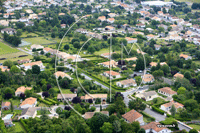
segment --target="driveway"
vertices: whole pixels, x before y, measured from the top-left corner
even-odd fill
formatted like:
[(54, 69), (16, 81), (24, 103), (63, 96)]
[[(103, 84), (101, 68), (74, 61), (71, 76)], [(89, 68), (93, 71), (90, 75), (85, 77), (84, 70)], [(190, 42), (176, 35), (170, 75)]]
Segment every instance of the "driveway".
[(159, 121), (157, 122), (165, 120), (166, 117), (165, 116), (158, 113), (149, 108), (147, 108), (143, 111), (150, 115), (156, 119), (156, 121)]

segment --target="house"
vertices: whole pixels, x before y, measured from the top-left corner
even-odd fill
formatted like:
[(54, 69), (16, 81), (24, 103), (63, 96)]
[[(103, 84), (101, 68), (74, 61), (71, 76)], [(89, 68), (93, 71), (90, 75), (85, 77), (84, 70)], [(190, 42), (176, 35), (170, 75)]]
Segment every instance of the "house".
[(124, 60), (129, 61), (136, 61), (137, 59), (137, 57), (130, 57), (132, 58), (127, 58)]
[[(6, 128), (11, 127), (13, 126), (12, 119), (10, 118), (8, 119), (2, 119), (4, 122), (5, 127), (8, 127)], [(9, 114), (8, 113), (8, 115), (9, 115)]]
[(184, 75), (179, 73), (176, 73), (174, 76), (174, 78), (184, 78)]
[(184, 54), (180, 54), (179, 57), (184, 59), (187, 60), (192, 59), (192, 57)]
[(61, 24), (61, 28), (66, 28), (66, 24)]
[(108, 17), (107, 22), (112, 23), (114, 23), (115, 19), (113, 18), (109, 18)]
[(158, 93), (163, 94), (163, 95), (172, 97), (173, 95), (177, 95), (177, 92), (173, 91), (172, 89), (168, 87), (163, 87), (165, 88), (158, 89)]
[(163, 16), (163, 12), (161, 11), (156, 12), (159, 14), (157, 15)]
[(170, 111), (173, 105), (175, 106), (176, 110), (180, 108), (183, 108), (185, 106), (183, 104), (173, 101), (171, 101), (171, 102), (163, 104), (164, 105), (161, 105), (160, 109), (164, 110), (165, 111), (170, 113)]
[(111, 67), (115, 67), (119, 64), (113, 60), (109, 61), (100, 63), (98, 64), (101, 65), (104, 67), (110, 68)]
[(11, 105), (11, 103), (9, 102), (2, 102), (1, 107), (2, 110), (9, 110)]
[[(85, 119), (89, 119), (93, 117), (96, 112), (86, 112), (84, 115), (84, 117)], [(107, 111), (100, 111), (100, 113), (102, 113), (108, 116), (109, 116), (109, 112)]]
[(99, 16), (97, 20), (104, 21), (106, 21), (106, 17), (104, 16)]
[(120, 78), (120, 73), (113, 71), (105, 71), (103, 74), (104, 76), (109, 77), (112, 79)]
[(127, 79), (125, 80), (121, 80), (123, 81), (116, 82), (116, 85), (120, 87), (125, 88), (133, 86), (137, 86), (137, 82), (136, 84), (135, 80), (131, 79)]
[(1, 71), (3, 72), (7, 71), (10, 71), (10, 69), (8, 69), (8, 66), (2, 66), (4, 65), (0, 66)]
[(149, 40), (156, 37), (154, 36), (156, 35), (150, 34), (145, 36), (147, 37), (148, 41)]
[(141, 125), (145, 124), (144, 123), (143, 119), (143, 115), (136, 111), (137, 110), (132, 109), (132, 110), (121, 116), (125, 119), (126, 122), (131, 123), (135, 121), (138, 121), (140, 124)]
[(104, 103), (102, 104), (106, 103), (107, 95), (108, 94), (89, 94), (91, 95), (86, 94), (85, 96), (81, 96), (81, 100), (85, 100), (83, 101), (88, 102), (89, 99), (92, 99), (94, 101), (98, 98), (102, 99), (101, 100), (101, 103)]
[(135, 25), (137, 26), (135, 27), (140, 28), (145, 28), (145, 24), (140, 23)]
[(146, 101), (150, 101), (153, 100), (153, 99), (158, 97), (157, 93), (154, 91), (149, 91), (145, 92), (136, 94), (136, 97), (138, 97)]
[(160, 50), (161, 46), (162, 45), (153, 45), (155, 46), (155, 50)]
[(67, 56), (68, 57), (71, 55), (64, 52), (58, 52), (57, 57), (62, 59), (67, 60)]
[(36, 49), (36, 50), (41, 49), (45, 48), (44, 47), (44, 46), (34, 44), (31, 46), (31, 50)]
[(0, 25), (5, 26), (5, 27), (9, 26), (9, 21), (4, 20), (0, 20)]
[(109, 13), (108, 16), (112, 18), (116, 17), (117, 14), (113, 13)]
[(61, 71), (57, 71), (57, 72), (53, 74), (57, 77), (56, 78), (62, 77), (60, 78), (65, 78), (66, 77), (71, 80), (73, 79), (67, 74)]
[(20, 108), (24, 108), (23, 109), (31, 107), (35, 107), (37, 103), (37, 98), (29, 97), (31, 98), (27, 98), (20, 104)]
[(157, 21), (161, 21), (161, 18), (160, 18), (156, 16), (155, 15), (152, 19)]
[(20, 67), (24, 69), (26, 71), (33, 68), (31, 67), (35, 65), (39, 66), (41, 71), (42, 71), (46, 68), (45, 67), (42, 62), (43, 61), (35, 61), (37, 62), (33, 62), (20, 65)]
[(133, 38), (127, 37), (125, 38), (127, 41), (127, 43), (136, 43), (137, 42), (137, 38)]
[(15, 92), (15, 96), (20, 96), (20, 94), (24, 94), (26, 90), (31, 90), (32, 88), (33, 87), (28, 87), (22, 86), (18, 88), (17, 89)]
[(149, 132), (154, 133), (169, 133), (173, 132), (169, 129), (165, 127), (159, 127), (159, 125), (163, 125), (158, 122), (151, 122), (146, 125), (141, 126), (141, 129), (142, 127), (145, 131), (145, 133), (151, 133)]
[(67, 60), (70, 60), (71, 58), (71, 62), (79, 62), (83, 61), (83, 59), (77, 56), (73, 55), (74, 56), (69, 56), (68, 55)]
[(114, 31), (115, 29), (115, 27), (111, 26), (106, 26), (105, 29), (107, 31)]
[(112, 55), (113, 54), (117, 52), (112, 52), (110, 53), (105, 53), (101, 54), (101, 58), (102, 57), (110, 59)]
[(19, 119), (24, 119), (35, 118), (37, 113), (37, 111), (35, 107), (28, 107), (30, 108), (23, 109), (22, 113), (20, 114), (22, 115), (17, 118)]
[[(53, 49), (48, 47), (43, 48), (44, 53), (46, 54), (46, 53), (50, 53)], [(56, 50), (56, 51), (58, 51)], [(56, 52), (56, 53), (58, 53)]]
[(64, 14), (66, 13), (60, 13), (57, 15), (62, 16), (66, 15)]
[(26, 59), (22, 60), (18, 60), (17, 63), (20, 64), (26, 63), (30, 63), (32, 61), (29, 59)]
[(135, 31), (134, 30), (133, 34), (138, 35), (144, 35), (144, 33), (143, 32)]
[(146, 74), (142, 76), (142, 82), (143, 84), (150, 83), (154, 82), (154, 78), (153, 75), (149, 74)]
[(65, 99), (64, 98), (70, 101), (75, 97), (77, 97), (77, 94), (58, 94), (57, 96), (57, 100), (61, 101)]
[(153, 62), (149, 63), (150, 67), (157, 66), (157, 63), (156, 62)]
[(4, 33), (5, 32), (10, 35), (16, 34), (16, 30), (12, 28), (4, 28), (6, 29), (2, 29), (1, 32), (3, 35)]

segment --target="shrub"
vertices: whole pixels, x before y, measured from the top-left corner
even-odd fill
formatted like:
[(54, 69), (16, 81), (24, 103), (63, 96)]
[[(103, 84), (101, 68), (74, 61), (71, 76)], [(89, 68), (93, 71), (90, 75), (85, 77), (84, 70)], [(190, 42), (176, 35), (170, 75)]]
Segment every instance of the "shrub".
[(23, 119), (20, 119), (20, 122), (26, 131), (28, 133), (30, 133), (30, 130), (28, 126), (24, 121)]
[(164, 115), (165, 111), (162, 110), (154, 106), (152, 106), (152, 110), (153, 110), (163, 115)]

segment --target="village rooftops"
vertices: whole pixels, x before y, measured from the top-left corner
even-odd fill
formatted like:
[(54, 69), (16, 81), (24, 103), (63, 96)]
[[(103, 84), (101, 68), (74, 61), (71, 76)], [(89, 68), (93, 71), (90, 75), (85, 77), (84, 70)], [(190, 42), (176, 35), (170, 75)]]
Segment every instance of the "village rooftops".
[(132, 58), (127, 58), (124, 60), (131, 61), (136, 61), (137, 59), (137, 57), (130, 57)]
[[(86, 119), (89, 119), (93, 117), (95, 113), (96, 112), (86, 112), (84, 115), (85, 120)], [(107, 111), (103, 111), (99, 112), (102, 113), (106, 115), (109, 115), (109, 112)]]
[(23, 92), (23, 93), (27, 90), (31, 90), (32, 88), (33, 87), (28, 87), (22, 86), (18, 88), (17, 89), (15, 92), (15, 93), (18, 92)]
[(136, 84), (135, 80), (131, 79), (125, 79), (127, 80), (118, 81), (123, 85), (132, 84)]
[(113, 76), (120, 75), (120, 73), (113, 71), (105, 71), (105, 73), (106, 73)]
[(82, 101), (83, 100), (90, 99), (96, 98), (94, 99), (99, 98), (107, 98), (107, 94), (92, 94), (88, 95), (86, 94), (85, 96), (81, 96)]
[(176, 73), (174, 76), (174, 78), (178, 78), (176, 77), (180, 78), (184, 78), (184, 75), (182, 74)]
[(30, 108), (23, 109), (22, 113), (20, 114), (23, 115), (27, 115), (33, 117), (36, 110), (36, 108), (34, 107), (28, 107)]
[(163, 130), (164, 129), (168, 129), (165, 127), (158, 127), (158, 125), (162, 125), (158, 122), (151, 122), (148, 124), (140, 127), (146, 130), (151, 129), (152, 129), (157, 132), (159, 132)]
[(135, 121), (139, 118), (143, 116), (138, 112), (136, 110), (132, 109), (132, 110), (123, 115), (122, 116), (122, 117), (130, 122), (130, 123)]
[(158, 89), (158, 91), (161, 91), (171, 95), (177, 94), (178, 93), (172, 90), (172, 89), (168, 87), (163, 87), (165, 88)]
[(23, 64), (24, 66), (28, 66), (39, 65), (43, 62), (41, 61), (38, 61), (34, 62)]
[(184, 106), (183, 104), (173, 101), (171, 101), (171, 102), (163, 104), (164, 107), (172, 107), (170, 106), (174, 105), (176, 109), (181, 108), (185, 107)]
[(9, 102), (2, 102), (1, 108), (2, 107), (7, 106), (8, 107), (12, 104)]
[(22, 106), (27, 104), (32, 105), (37, 101), (37, 98), (36, 98), (31, 97), (26, 99), (19, 105)]

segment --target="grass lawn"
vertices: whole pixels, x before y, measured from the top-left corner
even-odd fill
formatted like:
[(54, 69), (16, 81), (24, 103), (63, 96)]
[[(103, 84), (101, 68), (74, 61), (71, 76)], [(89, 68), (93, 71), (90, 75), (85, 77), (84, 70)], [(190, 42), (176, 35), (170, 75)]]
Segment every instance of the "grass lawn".
[[(6, 60), (0, 60), (1, 63), (2, 61), (2, 63), (7, 60), (15, 61), (19, 60), (28, 59), (32, 59), (32, 56), (24, 52), (18, 52), (18, 51), (14, 53), (1, 54), (1, 51), (0, 54), (0, 58), (6, 58)], [(21, 57), (17, 57), (21, 55), (27, 55), (29, 56)]]
[(39, 106), (37, 107), (49, 107), (47, 105), (43, 103), (38, 101), (37, 105)]
[(74, 94), (69, 90), (71, 89), (61, 89), (62, 93), (67, 94)]
[(43, 37), (36, 37), (34, 38), (27, 38), (23, 39), (23, 40), (32, 44), (42, 44), (40, 45), (45, 44), (55, 43), (55, 42), (48, 40)]
[(0, 43), (0, 55), (2, 55), (14, 53), (18, 52), (19, 50), (15, 48), (13, 48), (1, 42)]
[(20, 122), (14, 122), (12, 123), (16, 125), (15, 126), (7, 128), (7, 133), (13, 133), (22, 132), (26, 133), (25, 129), (23, 127)]
[[(37, 115), (41, 115), (41, 110), (38, 110), (37, 113)], [(46, 114), (50, 114), (50, 111), (48, 110), (47, 109)]]
[(23, 32), (21, 36), (20, 37), (35, 36), (39, 36), (37, 34), (33, 33)]
[(149, 123), (152, 122), (152, 119), (148, 117), (144, 116), (143, 115), (143, 120), (145, 123)]
[(189, 126), (199, 131), (200, 131), (200, 124), (188, 124)]
[(157, 102), (155, 103), (153, 103), (153, 100), (149, 101), (147, 101), (147, 103), (152, 104), (160, 104), (164, 102), (165, 102), (165, 100), (159, 97), (155, 98), (157, 99)]

